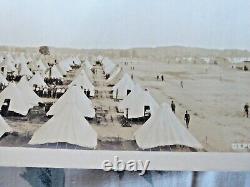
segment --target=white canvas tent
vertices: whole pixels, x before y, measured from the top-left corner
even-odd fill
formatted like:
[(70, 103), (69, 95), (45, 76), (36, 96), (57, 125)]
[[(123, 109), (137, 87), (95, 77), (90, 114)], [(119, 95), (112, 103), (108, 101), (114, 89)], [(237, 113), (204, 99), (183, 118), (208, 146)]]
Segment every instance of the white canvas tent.
[(105, 74), (111, 74), (114, 69), (116, 66), (109, 58), (104, 58), (102, 62)]
[(87, 58), (84, 62), (84, 64), (86, 67), (87, 68), (90, 70), (93, 68), (93, 64), (89, 61), (88, 60)]
[(29, 81), (29, 84), (32, 88), (35, 84), (36, 85), (39, 87), (48, 87), (46, 83), (45, 84), (44, 80), (40, 74), (40, 73), (37, 72)]
[(36, 66), (35, 70), (38, 70), (44, 72), (46, 71), (48, 67), (44, 64), (46, 63), (42, 63), (44, 62), (40, 59), (39, 59), (35, 62)]
[(27, 115), (28, 112), (31, 107), (29, 102), (27, 101), (25, 96), (23, 94), (21, 90), (17, 87), (15, 83), (9, 83), (9, 84), (0, 94), (0, 105), (1, 107), (4, 103), (5, 99), (9, 99), (10, 101), (9, 107), (8, 110), (11, 111), (24, 115)]
[(8, 59), (4, 59), (0, 65), (1, 71), (3, 70), (4, 75), (6, 76), (7, 74), (7, 72), (13, 72), (15, 74), (19, 73), (17, 71), (17, 70), (12, 62)]
[(95, 117), (95, 110), (90, 99), (87, 98), (82, 89), (78, 86), (74, 85), (67, 90), (65, 94), (64, 94), (58, 99), (56, 103), (52, 105), (50, 109), (47, 113), (48, 117), (50, 115), (55, 115), (61, 112), (62, 108), (68, 107), (70, 105), (75, 105), (81, 114), (86, 117), (93, 118)]
[(172, 111), (169, 105), (165, 103), (163, 103), (159, 108), (155, 114), (148, 119), (144, 125), (135, 132), (135, 138), (136, 142), (140, 148), (145, 149), (154, 148), (154, 147), (170, 145), (182, 145), (193, 148), (200, 149), (203, 147), (180, 122), (173, 112)]
[(38, 105), (38, 103), (42, 103), (42, 99), (35, 93), (27, 80), (26, 76), (22, 77), (20, 81), (18, 82), (16, 86), (18, 87), (21, 92), (22, 90), (23, 97), (26, 101), (27, 104), (28, 102), (31, 108)]
[(1, 115), (0, 116), (0, 137), (1, 137), (7, 132), (12, 132), (13, 131), (11, 127), (7, 124)]
[(81, 60), (77, 57), (71, 57), (73, 58), (69, 58), (72, 60), (73, 64), (78, 65), (82, 64), (81, 63)]
[(89, 90), (90, 92), (90, 96), (94, 96), (95, 92), (95, 89), (93, 85), (84, 71), (81, 71), (74, 80), (70, 83), (69, 87), (74, 86), (72, 85), (77, 85), (83, 88), (84, 89)]
[(94, 129), (90, 126), (88, 122), (81, 113), (76, 105), (68, 105), (62, 108), (61, 112), (54, 116), (34, 133), (31, 140), (30, 139), (29, 144), (40, 144), (51, 143), (64, 142), (85, 147), (91, 148), (95, 148), (97, 144), (97, 134)]
[(129, 95), (124, 98), (124, 100), (118, 103), (118, 110), (124, 112), (124, 117), (128, 117), (129, 119), (133, 118), (137, 118), (144, 117), (145, 107), (148, 106), (150, 107), (150, 111), (151, 115), (158, 109), (159, 105), (151, 95), (148, 90), (144, 90), (138, 85), (135, 86), (135, 87)]
[(115, 83), (115, 80), (119, 79), (122, 75), (123, 72), (121, 67), (119, 65), (112, 73), (108, 79), (107, 78), (107, 83), (112, 85), (113, 84)]
[(20, 63), (19, 66), (19, 75), (24, 76), (22, 75), (32, 77), (33, 75), (33, 74), (28, 67), (26, 63)]
[[(52, 65), (54, 66), (46, 72), (46, 77), (56, 78), (61, 79), (63, 79), (63, 76), (56, 65)], [(50, 74), (51, 72), (51, 76)]]
[(112, 88), (113, 94), (113, 98), (116, 99), (124, 99), (128, 94), (130, 92), (134, 89), (135, 85), (135, 84), (131, 78), (127, 73), (125, 73), (121, 80)]

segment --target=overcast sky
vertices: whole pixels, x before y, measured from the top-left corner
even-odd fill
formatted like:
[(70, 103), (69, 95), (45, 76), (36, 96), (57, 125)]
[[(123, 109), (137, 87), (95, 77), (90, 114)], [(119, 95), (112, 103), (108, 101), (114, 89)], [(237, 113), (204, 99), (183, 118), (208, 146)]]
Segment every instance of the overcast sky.
[(0, 45), (35, 46), (43, 45), (78, 48), (115, 48), (148, 47), (179, 45), (212, 48), (233, 48), (246, 49), (250, 50), (250, 0), (0, 0)]

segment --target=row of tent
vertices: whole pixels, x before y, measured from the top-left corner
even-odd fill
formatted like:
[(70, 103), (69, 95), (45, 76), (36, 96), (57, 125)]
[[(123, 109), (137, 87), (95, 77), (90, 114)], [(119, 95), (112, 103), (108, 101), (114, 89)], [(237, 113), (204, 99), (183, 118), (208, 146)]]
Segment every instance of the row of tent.
[(173, 145), (182, 145), (198, 149), (202, 149), (202, 146), (181, 123), (174, 113), (173, 113), (169, 104), (164, 103), (160, 106), (150, 93), (149, 90), (145, 90), (141, 88), (139, 84), (135, 83), (127, 73), (125, 73), (119, 82), (113, 86), (112, 90), (113, 92), (113, 98), (116, 99), (121, 100), (118, 104), (118, 110), (124, 113), (124, 117), (129, 119), (140, 118), (145, 116), (145, 106), (149, 106), (151, 116), (134, 134), (136, 142), (139, 147), (143, 149), (147, 149), (156, 147), (160, 146)]
[(54, 78), (61, 79), (72, 69), (71, 66), (78, 65), (79, 65), (83, 62), (77, 57), (68, 57), (59, 61), (54, 60), (50, 59), (46, 59), (46, 57), (41, 58), (33, 60), (31, 57), (26, 58), (24, 54), (19, 55), (15, 58), (14, 59), (12, 55), (8, 54), (3, 57), (0, 57), (0, 67), (1, 71), (5, 77), (6, 77), (8, 73), (12, 73), (14, 75), (18, 75), (23, 76), (32, 77), (34, 72), (38, 72), (44, 77)]
[[(133, 82), (128, 74), (124, 74), (123, 78), (113, 87), (113, 91), (118, 92), (112, 97), (116, 98), (119, 94), (119, 99), (123, 99), (118, 104), (118, 109), (124, 112), (124, 116), (130, 118), (138, 118), (145, 115), (145, 106), (150, 106), (151, 117), (146, 122), (146, 123), (135, 132), (135, 139), (139, 147), (143, 149), (147, 149), (160, 146), (173, 145), (183, 145), (199, 149), (203, 147), (180, 122), (173, 112), (168, 104), (164, 103), (160, 106), (153, 98), (148, 90), (144, 90), (137, 84)], [(91, 101), (86, 96), (83, 92), (83, 86), (89, 81), (85, 71), (83, 69), (73, 81), (66, 92), (50, 109), (46, 114), (54, 116), (50, 120), (40, 127), (33, 135), (29, 143), (30, 144), (41, 144), (50, 143), (65, 142), (89, 148), (95, 148), (97, 145), (97, 134), (85, 118), (93, 118), (95, 115), (95, 111)], [(24, 79), (21, 79), (20, 83), (22, 87), (28, 85)], [(114, 68), (112, 71), (115, 73)]]
[[(84, 147), (95, 148), (97, 144), (97, 135), (96, 133), (85, 118), (95, 118), (95, 110), (90, 99), (84, 94), (82, 86), (80, 86), (86, 82), (77, 81), (78, 85), (76, 84), (69, 85), (69, 87), (65, 94), (64, 94), (55, 102), (47, 113), (48, 116), (54, 116), (35, 132), (30, 141), (29, 144), (41, 144), (48, 143), (65, 142), (78, 145)], [(27, 115), (29, 109), (36, 105), (40, 102), (42, 102), (40, 98), (34, 93), (27, 80), (26, 77), (22, 77), (22, 78), (17, 84), (11, 83), (0, 94), (0, 103), (2, 104), (6, 99), (10, 99), (9, 110), (23, 115)], [(2, 124), (0, 120), (0, 133), (10, 132), (11, 128), (4, 121)], [(83, 69), (78, 76), (86, 76)], [(87, 80), (87, 76), (85, 80), (83, 81)]]

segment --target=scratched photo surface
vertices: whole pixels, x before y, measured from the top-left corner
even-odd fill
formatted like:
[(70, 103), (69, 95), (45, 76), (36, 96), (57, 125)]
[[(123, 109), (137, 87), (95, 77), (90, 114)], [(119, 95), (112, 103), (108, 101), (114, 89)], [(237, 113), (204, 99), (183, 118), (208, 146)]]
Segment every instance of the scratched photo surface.
[(203, 1), (157, 0), (134, 1), (130, 0), (85, 1), (75, 0), (74, 2), (63, 0), (48, 1), (14, 0), (0, 0), (0, 109), (0, 147), (15, 147), (87, 150), (150, 151), (193, 152), (250, 152), (250, 119), (249, 115), (250, 95), (250, 13), (248, 9), (250, 2), (246, 0), (235, 1), (231, 0), (207, 0)]

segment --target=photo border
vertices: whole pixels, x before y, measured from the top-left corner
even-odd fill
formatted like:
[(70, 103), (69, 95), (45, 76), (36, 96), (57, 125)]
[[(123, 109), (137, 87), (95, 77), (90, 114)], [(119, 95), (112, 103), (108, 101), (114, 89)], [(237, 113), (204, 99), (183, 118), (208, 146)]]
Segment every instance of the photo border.
[[(51, 168), (63, 168), (86, 169), (103, 169), (102, 164), (104, 160), (113, 161), (116, 155), (119, 159), (125, 162), (132, 160), (140, 160), (144, 161), (149, 160), (150, 162), (148, 170), (169, 171), (250, 171), (250, 153), (235, 153), (201, 152), (180, 152), (138, 151), (121, 151), (87, 150), (52, 149), (42, 148), (34, 148), (0, 147), (0, 167), (28, 167)], [(138, 170), (144, 169), (139, 166)]]

